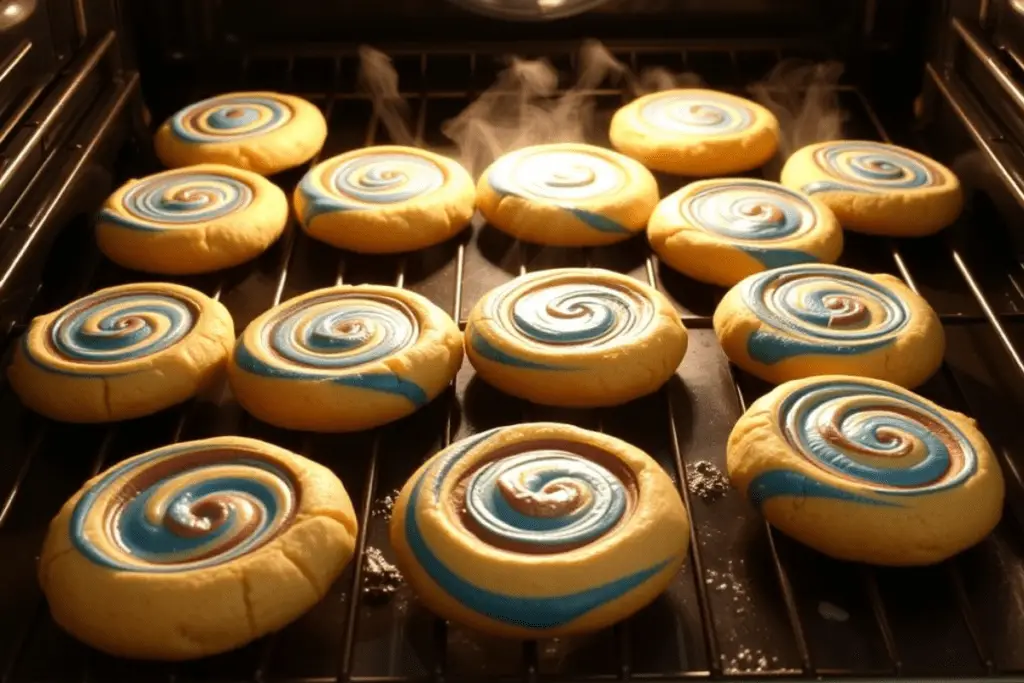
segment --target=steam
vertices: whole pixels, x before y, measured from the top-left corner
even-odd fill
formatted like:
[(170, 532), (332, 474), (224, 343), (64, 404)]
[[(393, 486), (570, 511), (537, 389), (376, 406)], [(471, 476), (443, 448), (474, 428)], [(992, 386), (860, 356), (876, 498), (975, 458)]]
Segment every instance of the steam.
[(367, 46), (360, 46), (359, 51), (360, 67), (358, 77), (359, 88), (368, 95), (380, 124), (384, 126), (392, 143), (399, 145), (414, 145), (415, 138), (410, 129), (408, 104), (400, 95), (398, 74), (388, 56), (382, 52)]
[[(675, 73), (663, 68), (648, 68), (636, 74), (597, 41), (584, 41), (577, 56), (576, 81), (561, 93), (557, 69), (546, 59), (529, 60), (511, 56), (493, 85), (442, 126), (442, 131), (455, 145), (457, 158), (475, 176), (502, 154), (529, 145), (559, 142), (582, 142), (606, 137), (607, 120), (597, 121), (595, 106), (598, 95), (616, 96), (621, 90), (634, 97), (662, 90), (704, 86), (702, 78), (693, 72)], [(781, 125), (780, 157), (784, 158), (807, 144), (842, 137), (844, 113), (839, 104), (837, 86), (844, 68), (839, 62), (814, 63), (789, 59), (778, 64), (763, 80), (749, 87), (753, 97), (774, 112)], [(395, 144), (410, 145), (421, 143), (411, 131), (409, 107), (400, 95), (398, 74), (388, 55), (367, 46), (360, 47), (359, 87), (369, 97), (379, 121)]]
[(839, 104), (837, 86), (844, 69), (843, 64), (836, 62), (814, 63), (798, 60), (786, 60), (777, 64), (764, 80), (751, 86), (751, 91), (755, 99), (772, 111), (779, 120), (781, 131), (780, 154), (784, 159), (801, 147), (817, 142), (842, 138), (845, 113)]

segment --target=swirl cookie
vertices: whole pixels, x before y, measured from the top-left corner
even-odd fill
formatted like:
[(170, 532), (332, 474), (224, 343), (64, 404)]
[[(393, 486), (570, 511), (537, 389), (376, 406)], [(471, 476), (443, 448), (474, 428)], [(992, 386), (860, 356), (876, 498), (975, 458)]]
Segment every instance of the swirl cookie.
[(122, 420), (150, 414), (194, 397), (221, 373), (234, 341), (233, 321), (224, 305), (188, 287), (167, 283), (137, 283), (100, 290), (51, 313), (35, 318), (17, 348), (7, 374), (12, 387), (25, 405), (37, 412), (57, 420), (88, 423)]
[(98, 246), (108, 258), (125, 267), (147, 272), (166, 274), (192, 274), (209, 272), (241, 264), (261, 254), (281, 235), (287, 222), (289, 209), (286, 196), (276, 185), (254, 173), (218, 164), (205, 164), (160, 173), (126, 183), (106, 201), (99, 215), (96, 230)]
[(886, 565), (921, 565), (939, 562), (982, 540), (1000, 520), (1004, 494), (1003, 477), (990, 447), (973, 420), (887, 382), (847, 376), (826, 376), (788, 382), (756, 401), (734, 427), (728, 442), (727, 461), (731, 483), (757, 506), (771, 524), (796, 539), (835, 558)]
[(271, 444), (240, 437), (221, 437), (166, 446), (128, 459), (93, 478), (65, 504), (50, 525), (40, 558), (39, 578), (55, 621), (78, 639), (109, 654), (135, 658), (169, 660), (190, 659), (230, 650), (286, 625), (321, 599), (353, 554), (357, 522), (344, 485), (327, 468)]
[(708, 180), (690, 184), (660, 202), (648, 225), (648, 237), (652, 247), (662, 261), (674, 269), (698, 280), (722, 286), (731, 286), (748, 276), (768, 269), (800, 263), (833, 262), (840, 256), (843, 243), (841, 228), (830, 210), (818, 201), (772, 182), (745, 178)]
[(655, 179), (641, 164), (620, 154), (594, 146), (579, 144), (550, 144), (527, 147), (502, 156), (485, 171), (477, 185), (477, 204), (484, 217), (495, 227), (519, 239), (535, 243), (558, 246), (597, 246), (622, 241), (643, 230), (658, 201), (658, 187)]
[(317, 107), (301, 98), (272, 92), (237, 92), (209, 98), (182, 109), (167, 120), (156, 133), (154, 142), (157, 155), (166, 166), (174, 168), (203, 163), (219, 163), (255, 172), (261, 175), (271, 175), (309, 161), (322, 147), (327, 135), (327, 127), (323, 116)]
[(294, 203), (303, 228), (312, 237), (337, 247), (363, 253), (389, 253), (416, 250), (445, 241), (467, 226), (474, 212), (475, 192), (473, 180), (464, 168), (451, 159), (418, 148), (393, 146), (380, 146), (360, 149), (331, 158), (317, 165), (306, 174), (295, 190)]
[(717, 91), (698, 89), (679, 89), (654, 93), (637, 99), (618, 110), (611, 121), (610, 139), (614, 148), (654, 170), (681, 175), (709, 177), (751, 170), (764, 164), (774, 156), (778, 148), (779, 126), (777, 119), (768, 109), (749, 100)]
[(750, 276), (729, 291), (716, 309), (713, 320), (716, 335), (730, 360), (748, 372), (773, 383), (822, 374), (847, 374), (882, 379), (910, 388), (920, 385), (941, 366), (946, 343), (941, 323), (929, 304), (896, 278), (885, 274), (869, 274), (833, 265), (809, 264), (781, 268)]
[(593, 631), (625, 618), (657, 598), (686, 559), (689, 518), (669, 476), (646, 453), (616, 438), (560, 424), (538, 423), (500, 428), (474, 435), (445, 449), (422, 466), (404, 486), (395, 504), (389, 532), (399, 566), (423, 602), (438, 615), (499, 636), (535, 638)]
[(480, 377), (506, 393), (541, 404), (584, 407), (617, 405), (657, 390), (674, 375), (686, 352), (688, 335), (671, 303), (657, 291), (625, 275), (594, 268), (551, 269), (523, 276), (487, 293), (471, 311), (465, 333), (467, 354)]
[(963, 200), (959, 181), (952, 171), (935, 161), (909, 149), (883, 143), (862, 141), (835, 141), (815, 144), (800, 149), (787, 160), (781, 175), (781, 183), (817, 198), (831, 208), (844, 228), (862, 233), (911, 237), (933, 234), (954, 222), (962, 210)]
[(461, 365), (463, 355), (460, 329), (445, 312), (420, 295), (394, 287), (364, 285), (327, 288), (301, 295), (270, 310), (254, 320), (237, 341), (229, 371), (230, 382), (239, 403), (257, 418), (279, 427), (322, 432), (344, 432), (370, 428), (404, 417), (431, 401), (451, 382)]

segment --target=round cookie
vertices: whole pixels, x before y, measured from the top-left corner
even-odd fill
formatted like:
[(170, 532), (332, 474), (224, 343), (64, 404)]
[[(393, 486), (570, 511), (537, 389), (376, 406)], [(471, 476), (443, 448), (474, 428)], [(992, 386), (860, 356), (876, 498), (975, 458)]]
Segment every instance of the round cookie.
[(458, 327), (445, 312), (420, 295), (394, 287), (363, 285), (326, 288), (301, 295), (264, 313), (252, 322), (237, 341), (229, 369), (230, 382), (239, 403), (255, 417), (279, 427), (320, 432), (347, 432), (378, 426), (411, 414), (441, 393), (455, 377), (463, 359), (462, 338)]
[(294, 198), (296, 212), (305, 231), (313, 237), (334, 246), (362, 253), (390, 253), (417, 250), (445, 241), (466, 227), (474, 214), (475, 191), (472, 176), (456, 162), (440, 155), (412, 147), (379, 146), (355, 150), (321, 162), (307, 173), (296, 188)]
[(170, 117), (157, 131), (154, 142), (156, 154), (167, 167), (174, 168), (203, 163), (220, 163), (266, 175), (271, 175), (307, 162), (319, 152), (326, 140), (327, 126), (323, 116), (316, 106), (298, 97), (271, 92), (236, 92), (213, 97), (188, 106)]
[(88, 423), (122, 420), (147, 415), (189, 399), (209, 385), (220, 375), (234, 342), (233, 320), (224, 305), (191, 288), (169, 283), (137, 283), (102, 289), (54, 312), (34, 318), (17, 348), (7, 374), (12, 387), (26, 406), (39, 413), (60, 421)]
[(702, 89), (678, 89), (654, 93), (638, 98), (617, 111), (611, 121), (610, 138), (613, 147), (654, 170), (688, 176), (708, 177), (747, 171), (765, 164), (777, 152), (780, 130), (778, 121), (768, 109), (749, 100), (722, 92)]
[(39, 578), (55, 621), (78, 639), (109, 654), (134, 658), (168, 660), (190, 659), (231, 650), (288, 624), (320, 600), (352, 556), (357, 531), (354, 511), (342, 483), (325, 467), (271, 444), (240, 437), (220, 437), (166, 446), (123, 461), (88, 481), (62, 508), (50, 526), (39, 561)]
[(780, 268), (751, 276), (727, 292), (714, 313), (713, 324), (717, 337), (730, 360), (743, 369), (774, 384), (813, 375), (846, 374), (878, 378), (910, 388), (920, 385), (941, 366), (945, 348), (943, 327), (930, 304), (895, 277), (885, 274), (868, 274), (835, 265), (807, 264)]
[(687, 350), (687, 333), (671, 303), (661, 293), (625, 275), (594, 268), (567, 268), (541, 271), (518, 278), (487, 293), (471, 311), (465, 333), (467, 354), (479, 376), (504, 392), (540, 404), (583, 407), (618, 405), (657, 390), (674, 375)]
[(922, 565), (940, 562), (985, 538), (1001, 517), (1005, 483), (990, 446), (971, 418), (941, 407), (905, 389), (884, 381), (848, 376), (824, 376), (788, 382), (756, 401), (734, 427), (728, 442), (727, 459), (730, 481), (762, 511), (767, 520), (786, 534), (834, 558), (885, 565)]
[(209, 272), (241, 264), (261, 254), (281, 235), (287, 222), (289, 210), (286, 196), (276, 185), (254, 173), (219, 164), (203, 164), (164, 172), (129, 181), (108, 198), (98, 216), (96, 235), (99, 248), (108, 258), (125, 267), (152, 273), (184, 275)]
[(531, 146), (503, 155), (484, 172), (477, 185), (476, 200), (481, 213), (495, 227), (523, 241), (556, 246), (596, 246), (622, 241), (643, 230), (658, 201), (658, 185), (650, 172), (637, 162), (622, 155), (596, 146), (566, 143)]
[(962, 210), (963, 199), (959, 180), (948, 168), (917, 152), (893, 145), (866, 141), (830, 141), (811, 145), (798, 150), (787, 160), (781, 175), (781, 183), (816, 197), (831, 208), (845, 229), (870, 234), (910, 237), (933, 234), (954, 222)]
[(690, 184), (661, 201), (648, 224), (648, 238), (653, 249), (665, 264), (695, 279), (722, 286), (731, 286), (748, 276), (768, 269), (800, 263), (833, 262), (840, 256), (843, 244), (842, 231), (831, 210), (816, 200), (769, 181), (742, 178), (706, 180)]
[(649, 455), (617, 438), (557, 423), (534, 423), (493, 429), (464, 439), (431, 458), (407, 481), (395, 504), (390, 524), (390, 537), (400, 569), (423, 602), (438, 615), (484, 632), (512, 638), (542, 638), (597, 630), (625, 618), (654, 600), (668, 585), (685, 560), (688, 542), (688, 517), (677, 490), (664, 470)]

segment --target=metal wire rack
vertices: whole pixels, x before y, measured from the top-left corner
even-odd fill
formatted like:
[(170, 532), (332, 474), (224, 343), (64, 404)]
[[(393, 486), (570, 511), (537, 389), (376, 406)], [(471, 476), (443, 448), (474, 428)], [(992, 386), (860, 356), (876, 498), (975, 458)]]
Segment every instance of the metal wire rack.
[[(729, 366), (710, 329), (710, 314), (722, 293), (660, 267), (641, 237), (613, 247), (582, 249), (541, 248), (516, 242), (481, 224), (443, 245), (404, 256), (359, 256), (321, 247), (294, 227), (258, 261), (223, 273), (180, 280), (221, 300), (231, 311), (239, 331), (262, 311), (299, 293), (340, 282), (392, 284), (422, 293), (464, 323), (468, 310), (484, 292), (530, 269), (594, 265), (623, 272), (659, 288), (675, 302), (691, 334), (690, 350), (675, 379), (656, 394), (615, 409), (565, 410), (538, 407), (502, 395), (476, 379), (468, 362), (446, 394), (398, 425), (352, 435), (307, 435), (272, 428), (244, 414), (223, 384), (198, 400), (149, 418), (104, 427), (55, 424), (25, 411), (4, 385), (0, 397), (0, 599), (0, 682), (43, 681), (394, 681), (630, 680), (868, 678), (951, 676), (1010, 679), (1024, 674), (1024, 506), (1017, 411), (1024, 402), (1024, 365), (1017, 350), (1024, 309), (1023, 267), (1001, 244), (996, 216), (979, 200), (946, 235), (907, 243), (848, 235), (844, 265), (896, 274), (934, 304), (950, 338), (946, 365), (922, 392), (942, 404), (976, 416), (996, 447), (1009, 479), (1008, 513), (997, 531), (980, 546), (935, 568), (909, 570), (878, 569), (828, 560), (776, 533), (734, 492), (712, 502), (690, 493), (687, 467), (704, 460), (724, 466), (724, 440), (743, 407), (768, 387)], [(358, 556), (320, 604), (288, 628), (237, 651), (201, 661), (171, 665), (120, 661), (92, 651), (63, 634), (51, 621), (34, 576), (35, 559), (49, 518), (87, 477), (125, 457), (171, 441), (238, 433), (271, 441), (325, 463), (344, 481), (359, 514)], [(365, 554), (372, 546), (388, 557), (387, 522), (376, 504), (436, 450), (475, 431), (525, 420), (559, 420), (621, 436), (652, 454), (676, 481), (693, 519), (690, 558), (665, 595), (638, 615), (606, 631), (587, 636), (521, 643), (492, 639), (435, 618), (417, 603), (407, 587), (383, 602), (363, 595)], [(321, 106), (331, 128), (323, 156), (387, 140), (387, 132), (367, 100), (354, 91), (355, 57), (347, 55), (245, 58), (223, 77), (234, 87), (276, 88), (302, 95)], [(494, 60), (480, 52), (406, 53), (396, 56), (417, 144), (444, 149), (439, 124), (462, 109), (494, 77)], [(142, 279), (103, 260), (92, 244), (88, 216), (64, 228), (33, 308), (42, 312), (102, 286)], [(714, 87), (739, 91), (783, 56), (771, 50), (682, 52), (651, 48), (618, 55), (636, 68), (648, 63), (696, 70)], [(842, 84), (836, 91), (848, 114), (847, 136), (889, 140), (882, 121), (858, 87)], [(149, 99), (157, 114), (228, 87), (214, 80), (188, 78), (185, 65), (181, 76)], [(594, 89), (599, 124), (624, 102), (625, 94), (614, 87)], [(124, 175), (154, 170), (126, 151)], [(275, 179), (288, 191), (306, 169), (298, 169)], [(678, 188), (680, 180), (660, 177), (663, 195)], [(551, 57), (572, 69), (569, 49)]]

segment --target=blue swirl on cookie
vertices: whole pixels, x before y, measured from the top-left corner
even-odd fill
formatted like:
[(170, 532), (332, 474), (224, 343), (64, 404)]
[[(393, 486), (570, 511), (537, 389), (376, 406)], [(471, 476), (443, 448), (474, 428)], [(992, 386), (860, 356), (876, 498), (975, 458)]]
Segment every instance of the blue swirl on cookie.
[(627, 184), (627, 173), (608, 153), (580, 150), (552, 149), (540, 146), (535, 148), (526, 148), (503, 156), (492, 166), (487, 175), (487, 182), (498, 195), (517, 197), (558, 207), (571, 213), (589, 227), (600, 232), (630, 234), (632, 231), (611, 218), (600, 213), (582, 208), (580, 203), (611, 196), (624, 190)]
[(339, 211), (349, 211), (379, 208), (411, 201), (441, 189), (448, 181), (446, 172), (439, 164), (426, 156), (411, 152), (388, 151), (382, 152), (366, 149), (354, 155), (348, 154), (327, 161), (311, 169), (300, 182), (298, 190), (305, 200), (303, 220), (307, 224), (318, 215)]
[(371, 372), (361, 370), (365, 365), (384, 360), (417, 343), (419, 339), (419, 322), (413, 311), (399, 299), (376, 294), (341, 292), (331, 292), (280, 306), (255, 335), (256, 343), (250, 343), (249, 334), (243, 335), (235, 349), (234, 361), (241, 368), (251, 373), (280, 378), (331, 381), (343, 385), (402, 395), (417, 407), (427, 403), (426, 393), (421, 387), (391, 371), (378, 369)]
[(465, 511), (451, 520), (458, 532), (473, 535), (488, 545), (506, 551), (539, 554), (554, 554), (574, 550), (601, 539), (614, 530), (636, 505), (637, 485), (629, 468), (607, 466), (617, 458), (592, 446), (563, 440), (526, 441), (485, 454), (481, 466), (462, 486), (450, 480), (453, 468), (480, 449), (488, 449), (488, 441), (502, 431), (502, 427), (470, 437), (449, 449), (418, 475), (412, 487), (403, 525), (405, 538), (419, 566), (443, 591), (467, 608), (502, 623), (525, 628), (543, 629), (561, 626), (636, 589), (667, 566), (671, 559), (655, 560), (643, 568), (607, 583), (573, 593), (543, 597), (525, 597), (503, 593), (495, 587), (481, 587), (442, 562), (422, 533), (420, 518), (425, 514), (451, 515), (455, 509), (445, 492), (464, 491)]
[(219, 219), (248, 207), (253, 199), (253, 189), (245, 182), (229, 175), (208, 172), (196, 173), (183, 169), (159, 174), (140, 180), (123, 194), (117, 206), (102, 209), (99, 220), (115, 223), (129, 228), (147, 231), (160, 231), (191, 226)]
[(194, 104), (176, 113), (171, 120), (171, 129), (176, 137), (186, 142), (199, 144), (228, 142), (263, 135), (281, 127), (293, 118), (294, 112), (288, 103), (272, 96), (239, 93), (214, 97)]
[(742, 301), (762, 324), (747, 339), (747, 351), (752, 359), (768, 365), (796, 356), (808, 354), (849, 355), (866, 353), (891, 345), (906, 326), (912, 315), (906, 303), (890, 289), (865, 273), (837, 266), (817, 264), (788, 266), (752, 276), (740, 284)]
[(655, 306), (643, 293), (611, 281), (603, 284), (599, 277), (583, 278), (577, 275), (540, 272), (511, 282), (488, 293), (481, 303), (483, 313), (482, 320), (491, 323), (485, 328), (474, 320), (470, 321), (469, 340), (475, 350), (483, 357), (503, 364), (535, 369), (572, 370), (576, 368), (550, 360), (536, 361), (524, 358), (501, 348), (509, 344), (524, 345), (541, 353), (560, 353), (571, 350), (590, 350), (627, 343), (640, 335), (652, 324)]
[(213, 567), (254, 551), (286, 530), (294, 518), (299, 495), (298, 482), (285, 464), (264, 453), (241, 446), (182, 444), (169, 446), (129, 460), (114, 467), (86, 489), (76, 505), (70, 523), (69, 536), (79, 552), (94, 563), (122, 572), (170, 573)]
[(661, 132), (691, 135), (720, 135), (741, 133), (754, 123), (754, 113), (738, 99), (703, 90), (674, 90), (657, 95), (649, 99), (640, 109), (639, 115), (645, 123)]
[(679, 204), (679, 212), (689, 225), (730, 240), (735, 247), (756, 259), (768, 268), (819, 261), (816, 257), (806, 252), (774, 245), (805, 235), (815, 229), (818, 221), (816, 210), (805, 197), (775, 183), (753, 180), (737, 180), (704, 188), (692, 194), (685, 194)]
[(875, 193), (893, 190), (904, 191), (920, 189), (940, 185), (942, 181), (942, 174), (925, 159), (894, 146), (881, 143), (863, 142), (841, 142), (822, 145), (813, 152), (814, 164), (827, 178), (806, 183), (802, 189), (808, 194), (832, 191)]
[(813, 468), (812, 473), (788, 469), (771, 470), (758, 475), (748, 486), (748, 496), (758, 507), (776, 497), (827, 498), (880, 506), (902, 506), (904, 498), (934, 494), (965, 485), (978, 470), (978, 457), (974, 447), (961, 430), (940, 412), (909, 391), (852, 378), (841, 381), (832, 378), (799, 385), (779, 402), (773, 418), (791, 450)]
[(55, 372), (67, 371), (46, 360), (51, 357), (70, 364), (83, 365), (83, 371), (103, 372), (102, 365), (137, 360), (158, 353), (178, 343), (190, 333), (196, 322), (200, 310), (195, 302), (155, 289), (151, 292), (99, 293), (78, 300), (53, 319), (47, 332), (48, 344), (45, 354), (37, 354), (28, 343), (29, 334), (23, 338), (23, 350), (27, 358), (44, 369)]

